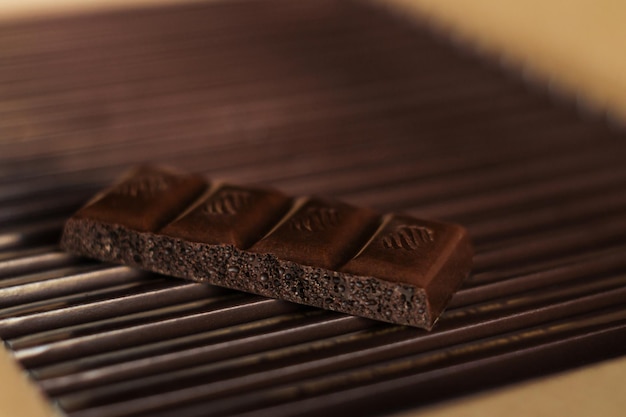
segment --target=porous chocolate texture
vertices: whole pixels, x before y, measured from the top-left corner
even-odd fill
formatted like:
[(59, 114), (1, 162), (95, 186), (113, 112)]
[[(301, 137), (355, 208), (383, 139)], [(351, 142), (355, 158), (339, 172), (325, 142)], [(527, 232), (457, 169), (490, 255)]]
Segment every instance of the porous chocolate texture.
[(422, 220), (399, 214), (381, 214), (369, 209), (355, 207), (341, 202), (311, 197), (291, 198), (275, 190), (208, 182), (199, 176), (182, 174), (161, 168), (141, 167), (129, 173), (118, 183), (98, 195), (65, 223), (61, 246), (71, 252), (100, 260), (134, 266), (172, 276), (211, 284), (373, 319), (431, 329), (453, 294), (470, 272), (473, 251), (466, 230), (458, 225)]

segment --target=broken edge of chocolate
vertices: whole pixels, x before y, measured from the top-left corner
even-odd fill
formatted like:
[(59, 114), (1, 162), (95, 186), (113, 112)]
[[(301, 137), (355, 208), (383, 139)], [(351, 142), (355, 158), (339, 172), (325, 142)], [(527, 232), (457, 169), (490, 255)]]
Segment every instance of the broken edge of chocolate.
[(66, 222), (61, 242), (63, 248), (73, 253), (109, 262), (125, 264), (176, 277), (211, 284), (382, 321), (431, 329), (450, 299), (470, 272), (473, 252), (466, 230), (458, 225), (422, 220), (399, 214), (381, 215), (371, 210), (321, 198), (304, 197), (294, 199), (274, 190), (205, 181), (201, 176), (183, 174), (163, 168), (139, 167), (123, 177), (121, 181), (98, 195)]

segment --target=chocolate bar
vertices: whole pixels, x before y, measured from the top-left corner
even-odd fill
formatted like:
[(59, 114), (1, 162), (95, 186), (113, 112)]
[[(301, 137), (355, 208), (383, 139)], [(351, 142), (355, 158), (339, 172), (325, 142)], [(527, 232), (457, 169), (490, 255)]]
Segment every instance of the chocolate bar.
[(125, 264), (164, 274), (383, 321), (431, 329), (453, 294), (470, 272), (473, 251), (466, 230), (456, 225), (422, 220), (399, 214), (380, 214), (372, 210), (322, 198), (309, 197), (291, 198), (275, 190), (205, 181), (201, 176), (183, 174), (160, 168), (142, 167), (133, 171), (110, 189), (98, 195), (65, 223), (61, 246), (71, 252), (105, 261)]

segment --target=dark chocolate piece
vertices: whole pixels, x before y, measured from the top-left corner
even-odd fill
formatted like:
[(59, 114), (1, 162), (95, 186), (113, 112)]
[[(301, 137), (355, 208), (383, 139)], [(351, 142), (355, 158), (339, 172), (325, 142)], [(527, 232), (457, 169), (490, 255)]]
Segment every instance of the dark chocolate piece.
[(191, 241), (212, 244), (229, 244), (241, 249), (245, 249), (262, 238), (269, 229), (279, 221), (291, 205), (291, 199), (277, 191), (227, 185), (221, 185), (191, 209), (188, 213), (184, 214), (160, 231), (163, 234)]
[(416, 286), (425, 290), (428, 295), (427, 300), (432, 310), (439, 311), (443, 310), (450, 296), (450, 291), (447, 284), (447, 276), (456, 274), (457, 270), (465, 268), (472, 256), (471, 247), (466, 233), (460, 226), (416, 219), (408, 216), (396, 215), (386, 215), (383, 224), (361, 252), (342, 267), (341, 271), (357, 275), (372, 275), (381, 279)]
[(163, 169), (158, 170), (148, 167), (141, 167), (129, 173), (116, 187), (105, 194), (96, 196), (93, 203), (89, 204), (78, 212), (74, 217), (81, 217), (105, 223), (113, 223), (143, 232), (156, 230), (174, 218), (208, 186), (201, 178), (193, 175), (181, 176)]
[(372, 210), (354, 207), (344, 203), (316, 198), (292, 199), (276, 191), (222, 184), (210, 186), (199, 177), (191, 175), (179, 175), (161, 169), (141, 168), (87, 205), (66, 223), (61, 243), (68, 251), (102, 260), (137, 266), (157, 272), (379, 320), (430, 329), (471, 269), (472, 246), (464, 229), (455, 225), (420, 220), (401, 215), (379, 215)]
[(271, 253), (282, 259), (312, 266), (316, 266), (333, 270), (338, 268), (351, 258), (363, 245), (370, 237), (377, 224), (377, 216), (373, 211), (354, 207), (343, 203), (315, 199), (302, 200), (302, 204), (271, 233), (253, 246), (250, 250), (261, 253)]

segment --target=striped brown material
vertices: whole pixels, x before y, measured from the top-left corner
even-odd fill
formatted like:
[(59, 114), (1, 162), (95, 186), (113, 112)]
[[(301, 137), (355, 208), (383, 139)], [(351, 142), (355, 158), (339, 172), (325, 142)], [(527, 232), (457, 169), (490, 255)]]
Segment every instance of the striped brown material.
[[(384, 414), (626, 354), (626, 143), (623, 131), (607, 125), (603, 116), (581, 113), (573, 102), (556, 97), (441, 37), (419, 23), (408, 22), (366, 2), (331, 0), (243, 0), (4, 24), (0, 29), (0, 334), (10, 352), (62, 412), (73, 417), (250, 415), (259, 416)], [(145, 162), (162, 163), (236, 183), (265, 183), (293, 195), (318, 194), (339, 198), (351, 204), (466, 224), (476, 249), (474, 270), (432, 332), (390, 325), (159, 276), (68, 256), (56, 246), (63, 221), (85, 200), (129, 166)]]

